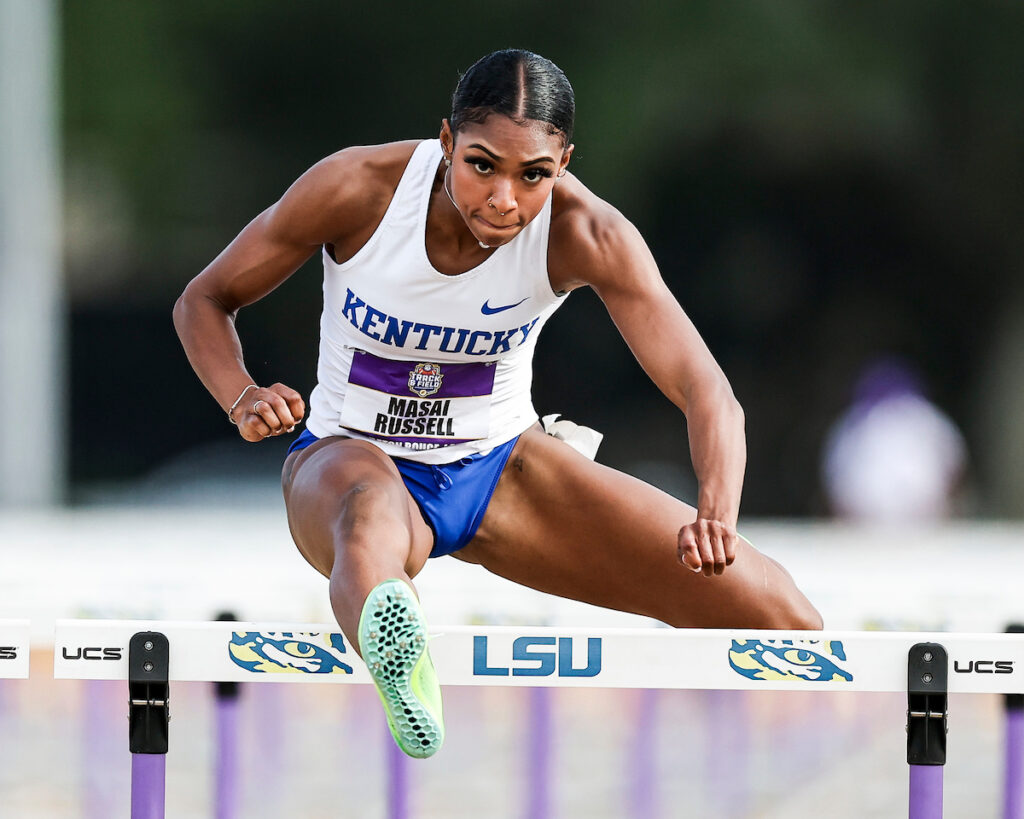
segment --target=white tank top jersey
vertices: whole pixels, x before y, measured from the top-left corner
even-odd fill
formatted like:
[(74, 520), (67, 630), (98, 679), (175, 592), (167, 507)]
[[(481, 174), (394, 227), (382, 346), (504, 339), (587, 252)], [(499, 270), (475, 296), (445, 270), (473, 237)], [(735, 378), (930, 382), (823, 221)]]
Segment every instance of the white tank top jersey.
[(310, 397), (309, 431), (318, 437), (341, 435), (371, 441), (387, 454), (429, 464), (447, 463), (488, 450), (515, 438), (538, 420), (531, 400), (532, 356), (542, 326), (564, 299), (552, 292), (546, 268), (551, 207), (550, 195), (540, 213), (508, 244), (496, 248), (482, 264), (457, 276), (444, 275), (432, 267), (426, 252), (426, 217), (431, 190), (442, 155), (439, 139), (430, 139), (416, 146), (382, 221), (368, 242), (350, 259), (338, 265), (324, 249), (324, 294), (317, 384)]

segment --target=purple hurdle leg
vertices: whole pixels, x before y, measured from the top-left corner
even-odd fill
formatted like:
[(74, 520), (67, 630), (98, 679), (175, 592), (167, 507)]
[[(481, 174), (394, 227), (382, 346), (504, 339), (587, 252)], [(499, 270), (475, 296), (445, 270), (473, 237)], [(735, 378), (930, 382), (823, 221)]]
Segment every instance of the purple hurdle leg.
[(387, 758), (388, 790), (388, 811), (387, 816), (391, 819), (408, 819), (408, 793), (409, 789), (408, 772), (409, 764), (408, 759), (404, 752), (399, 748), (388, 730), (385, 736)]
[(550, 786), (552, 746), (551, 693), (549, 689), (542, 687), (529, 689), (529, 728), (527, 769), (529, 790), (525, 815), (529, 819), (547, 819), (550, 815), (550, 804), (551, 790)]
[(943, 768), (946, 758), (947, 694), (948, 657), (943, 645), (935, 643), (916, 643), (908, 652), (907, 760), (910, 768), (909, 819), (941, 819), (943, 810)]
[(1003, 808), (1003, 819), (1024, 819), (1024, 788), (1022, 788), (1022, 775), (1024, 775), (1024, 700), (1024, 695), (1007, 695), (1006, 702), (1004, 791)]
[[(216, 753), (215, 782), (215, 819), (235, 819), (239, 814), (238, 806), (240, 789), (239, 772), (238, 735), (240, 683), (231, 681), (214, 682), (215, 697)], [(215, 618), (219, 622), (234, 622), (239, 618), (231, 611), (220, 611)]]
[(123, 756), (118, 723), (111, 720), (123, 703), (123, 692), (119, 684), (112, 681), (84, 680), (84, 709), (82, 727), (82, 754), (84, 787), (82, 797), (82, 819), (106, 819), (119, 813), (117, 802), (121, 799), (121, 789), (113, 787), (110, 777), (111, 765), (121, 763)]
[(941, 819), (943, 812), (943, 765), (910, 765), (910, 786), (909, 815), (910, 819)]
[(158, 632), (138, 632), (129, 640), (128, 675), (129, 703), (129, 749), (132, 755), (131, 802), (131, 819), (164, 819), (165, 789), (165, 761), (168, 748), (169, 698), (168, 676), (169, 660), (169, 644), (166, 636)]
[(239, 708), (238, 683), (217, 683), (215, 704), (216, 720), (216, 735), (217, 751), (215, 777), (215, 819), (235, 819), (238, 815), (239, 775), (238, 752), (238, 716)]
[(657, 814), (656, 784), (657, 786), (656, 716), (659, 693), (657, 689), (641, 689), (638, 693), (638, 710), (630, 764), (632, 768), (631, 799), (631, 814), (634, 819), (653, 819)]
[(131, 799), (131, 819), (164, 819), (165, 793), (165, 754), (132, 753)]
[[(1005, 699), (1005, 748), (1003, 810), (1003, 819), (1024, 819), (1024, 763), (1024, 694), (1006, 694)], [(1024, 623), (1011, 623), (1005, 629), (1007, 633), (1019, 634), (1024, 633)]]

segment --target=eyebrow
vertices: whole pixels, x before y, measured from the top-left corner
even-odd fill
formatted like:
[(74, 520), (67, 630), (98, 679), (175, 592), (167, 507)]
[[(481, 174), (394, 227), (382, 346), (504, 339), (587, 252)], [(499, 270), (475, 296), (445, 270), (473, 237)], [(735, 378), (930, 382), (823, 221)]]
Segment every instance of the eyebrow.
[[(501, 161), (501, 157), (496, 154), (484, 146), (478, 143), (474, 143), (467, 146), (467, 148), (475, 148), (482, 151), (496, 161)], [(545, 156), (522, 162), (521, 166), (525, 167), (526, 166), (542, 162), (547, 162), (552, 164), (556, 164), (553, 158)]]

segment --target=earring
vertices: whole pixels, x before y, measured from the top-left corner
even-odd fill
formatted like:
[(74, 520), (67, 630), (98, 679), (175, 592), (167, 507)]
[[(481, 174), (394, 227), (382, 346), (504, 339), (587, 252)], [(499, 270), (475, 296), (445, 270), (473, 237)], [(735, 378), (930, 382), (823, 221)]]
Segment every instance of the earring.
[(563, 168), (563, 170), (557, 174), (557, 178), (561, 178), (565, 176), (566, 172)]
[(446, 167), (450, 167), (452, 165), (452, 161), (451, 159), (446, 157), (444, 160)]

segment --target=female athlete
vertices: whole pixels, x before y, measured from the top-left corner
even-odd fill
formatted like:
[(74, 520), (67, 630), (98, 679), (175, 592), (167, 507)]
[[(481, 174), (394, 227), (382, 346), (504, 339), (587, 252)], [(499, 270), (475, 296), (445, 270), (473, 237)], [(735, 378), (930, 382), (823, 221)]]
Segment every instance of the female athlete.
[[(397, 744), (410, 756), (430, 757), (444, 740), (440, 692), (426, 646), (427, 630), (411, 582), (430, 557), (451, 554), (534, 589), (687, 627), (820, 628), (820, 616), (783, 569), (736, 534), (745, 460), (744, 417), (726, 378), (664, 282), (643, 238), (625, 218), (567, 171), (573, 151), (574, 96), (567, 78), (553, 63), (528, 51), (505, 50), (483, 57), (462, 76), (437, 139), (348, 148), (317, 163), (250, 224), (187, 287), (174, 308), (175, 325), (195, 372), (248, 442), (291, 432), (307, 414), (301, 394), (284, 384), (256, 385), (246, 369), (234, 320), (239, 309), (269, 294), (315, 252), (322, 253), (325, 275), (318, 376), (304, 430), (288, 452), (282, 479), (290, 529), (301, 555), (327, 578), (337, 622), (371, 669)], [(573, 289), (593, 287), (646, 373), (684, 415), (699, 490), (694, 509), (644, 482), (594, 462), (541, 428), (530, 397), (532, 353), (542, 326)]]

